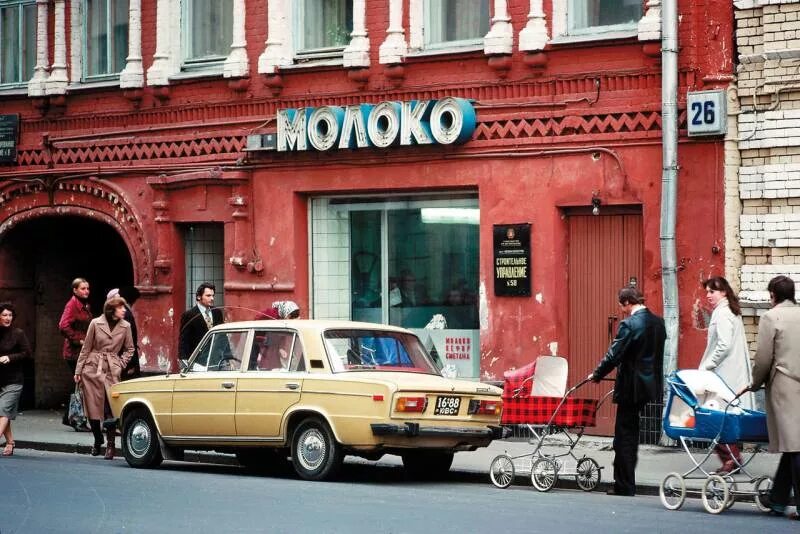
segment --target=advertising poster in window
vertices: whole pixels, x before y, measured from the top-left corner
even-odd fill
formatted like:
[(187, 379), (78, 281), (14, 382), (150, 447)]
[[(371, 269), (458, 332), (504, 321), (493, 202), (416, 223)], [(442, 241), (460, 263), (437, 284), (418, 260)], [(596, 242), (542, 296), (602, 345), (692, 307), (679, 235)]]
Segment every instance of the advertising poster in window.
[(17, 148), (19, 125), (19, 116), (15, 114), (10, 115), (0, 115), (0, 163), (12, 163), (16, 162), (17, 154)]
[(531, 225), (526, 223), (518, 224), (496, 224), (493, 228), (494, 277), (495, 296), (531, 296), (531, 269), (530, 236)]
[(417, 334), (429, 353), (435, 358), (442, 368), (444, 376), (478, 379), (480, 369), (480, 357), (479, 330), (467, 329), (410, 329)]

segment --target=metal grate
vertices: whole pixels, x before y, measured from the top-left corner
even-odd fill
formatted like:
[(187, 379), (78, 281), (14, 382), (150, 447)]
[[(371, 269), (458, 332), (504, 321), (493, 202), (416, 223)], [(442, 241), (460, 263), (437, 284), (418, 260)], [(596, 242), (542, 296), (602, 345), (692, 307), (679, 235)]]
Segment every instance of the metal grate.
[(640, 413), (640, 420), (639, 443), (643, 444), (656, 445), (660, 444), (662, 431), (663, 403), (659, 401), (646, 404)]
[(222, 224), (209, 223), (186, 226), (184, 237), (185, 242), (186, 292), (186, 303), (187, 309), (195, 305), (195, 293), (197, 286), (204, 282), (211, 282), (216, 286), (215, 297), (215, 307), (222, 307), (224, 303), (224, 230)]

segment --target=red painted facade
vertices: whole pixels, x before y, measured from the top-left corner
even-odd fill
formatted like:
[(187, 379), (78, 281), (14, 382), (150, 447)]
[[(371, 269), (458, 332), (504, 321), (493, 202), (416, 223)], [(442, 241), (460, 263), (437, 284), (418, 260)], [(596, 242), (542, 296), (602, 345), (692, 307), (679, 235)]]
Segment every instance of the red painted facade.
[[(334, 66), (284, 69), (277, 77), (258, 74), (256, 67), (267, 36), (265, 2), (247, 1), (248, 78), (229, 80), (220, 77), (177, 80), (166, 87), (127, 92), (117, 88), (75, 89), (61, 99), (0, 95), (0, 114), (19, 113), (21, 129), (18, 164), (0, 167), (0, 295), (14, 298), (30, 284), (6, 237), (17, 231), (34, 241), (44, 236), (30, 234), (25, 222), (44, 217), (88, 217), (113, 228), (124, 242), (131, 259), (132, 282), (143, 292), (136, 308), (146, 370), (154, 372), (176, 358), (177, 319), (185, 307), (184, 254), (179, 224), (208, 221), (224, 222), (224, 257), (242, 259), (225, 263), (225, 296), (229, 320), (246, 319), (270, 301), (291, 298), (308, 311), (311, 301), (309, 254), (309, 199), (319, 195), (466, 190), (478, 193), (480, 213), (481, 359), (481, 377), (493, 379), (541, 354), (570, 355), (567, 211), (590, 207), (593, 193), (601, 199), (601, 210), (615, 206), (637, 206), (643, 218), (643, 287), (649, 306), (661, 312), (660, 212), (661, 178), (661, 84), (659, 43), (625, 39), (548, 46), (540, 56), (517, 51), (516, 37), (527, 21), (528, 2), (508, 1), (516, 43), (511, 56), (489, 58), (481, 51), (410, 57), (400, 67), (379, 65), (378, 48), (386, 34), (389, 1), (367, 0), (366, 22), (371, 44), (371, 66), (363, 71)], [(271, 130), (277, 109), (444, 98), (449, 95), (473, 100), (479, 122), (472, 139), (462, 145), (280, 153), (243, 151), (249, 132)], [(723, 141), (689, 139), (682, 128), (679, 147), (678, 242), (680, 309), (680, 367), (697, 365), (706, 335), (693, 327), (692, 310), (703, 277), (724, 273), (723, 182)], [(683, 111), (686, 91), (726, 87), (733, 74), (732, 5), (727, 0), (681, 1), (679, 100)], [(496, 297), (493, 291), (492, 224), (532, 223), (532, 297)], [(145, 73), (155, 52), (156, 1), (143, 1), (143, 55)], [(93, 235), (80, 235), (75, 251), (103, 263), (105, 251), (93, 247)], [(263, 271), (250, 273), (246, 264), (261, 258)], [(47, 288), (65, 302), (70, 289)], [(56, 330), (37, 317), (35, 328)], [(548, 20), (552, 3), (544, 2)]]

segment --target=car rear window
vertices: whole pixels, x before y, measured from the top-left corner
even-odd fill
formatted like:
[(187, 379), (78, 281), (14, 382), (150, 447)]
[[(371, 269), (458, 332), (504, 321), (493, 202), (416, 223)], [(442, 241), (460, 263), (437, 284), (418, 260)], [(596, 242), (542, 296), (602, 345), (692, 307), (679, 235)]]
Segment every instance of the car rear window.
[(338, 372), (373, 370), (378, 371), (396, 371), (435, 374), (439, 373), (426, 350), (415, 335), (401, 332), (348, 329), (334, 329), (325, 331), (324, 336), (325, 344), (332, 370)]

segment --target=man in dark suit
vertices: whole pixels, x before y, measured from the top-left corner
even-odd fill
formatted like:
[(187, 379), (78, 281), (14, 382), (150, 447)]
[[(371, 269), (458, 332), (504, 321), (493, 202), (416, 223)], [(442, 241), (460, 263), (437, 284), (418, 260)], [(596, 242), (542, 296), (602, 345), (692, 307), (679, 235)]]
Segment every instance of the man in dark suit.
[(213, 308), (215, 292), (214, 284), (206, 282), (199, 285), (196, 291), (196, 305), (184, 312), (181, 316), (179, 338), (179, 358), (185, 360), (189, 358), (196, 347), (207, 331), (212, 327), (224, 322), (222, 311), (217, 308)]
[(613, 400), (617, 405), (614, 442), (615, 457), (614, 462), (614, 485), (606, 492), (611, 495), (633, 496), (635, 492), (635, 469), (638, 459), (639, 413), (647, 402), (661, 399), (663, 383), (663, 356), (666, 333), (663, 319), (649, 311), (643, 304), (643, 296), (635, 287), (625, 287), (618, 292), (618, 300), (621, 310), (629, 316), (621, 322), (616, 336), (605, 355), (589, 378), (596, 383), (617, 368)]

